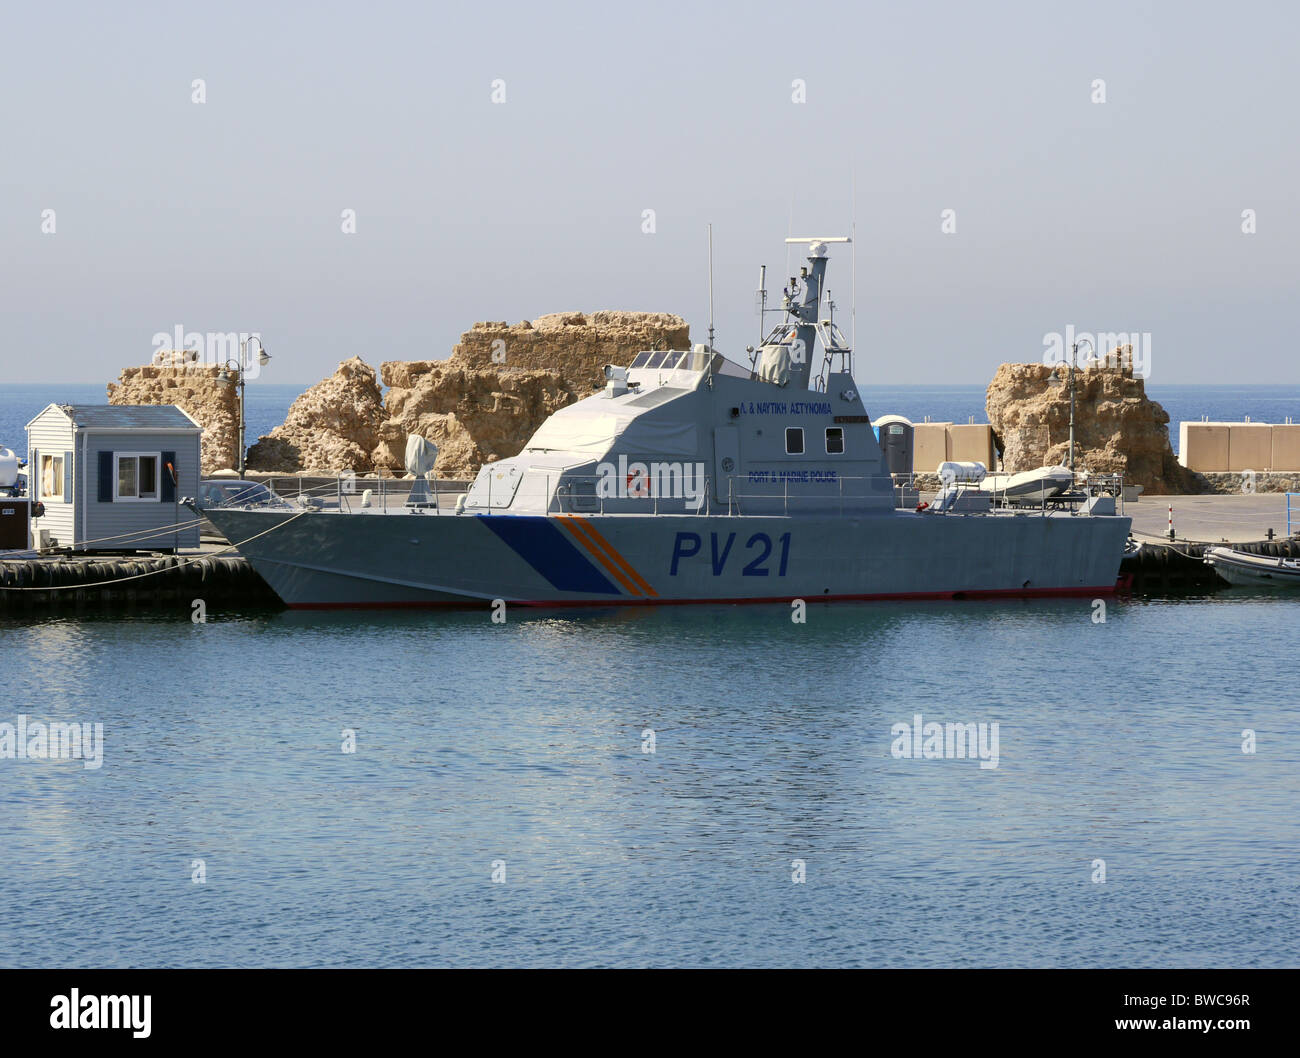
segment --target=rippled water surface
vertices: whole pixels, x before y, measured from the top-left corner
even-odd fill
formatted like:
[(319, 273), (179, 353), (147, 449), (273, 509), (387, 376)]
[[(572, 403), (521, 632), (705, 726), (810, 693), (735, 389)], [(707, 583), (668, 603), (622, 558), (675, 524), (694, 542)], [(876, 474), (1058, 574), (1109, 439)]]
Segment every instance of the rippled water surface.
[[(7, 692), (1, 719), (102, 721), (104, 766), (0, 759), (0, 961), (7, 965), (1070, 965), (1296, 965), (1299, 940), (1300, 667), (1295, 634), (1300, 598), (1228, 592), (1206, 601), (1112, 601), (1103, 625), (1086, 601), (812, 606), (803, 626), (783, 606), (678, 608), (581, 614), (513, 611), (500, 627), (483, 614), (210, 614), (206, 625), (158, 612), (0, 623)], [(967, 760), (906, 760), (891, 756), (891, 725), (924, 720), (999, 723), (998, 768)], [(344, 728), (357, 731), (356, 753), (341, 752)], [(1242, 753), (1243, 729), (1256, 731), (1257, 753)]]

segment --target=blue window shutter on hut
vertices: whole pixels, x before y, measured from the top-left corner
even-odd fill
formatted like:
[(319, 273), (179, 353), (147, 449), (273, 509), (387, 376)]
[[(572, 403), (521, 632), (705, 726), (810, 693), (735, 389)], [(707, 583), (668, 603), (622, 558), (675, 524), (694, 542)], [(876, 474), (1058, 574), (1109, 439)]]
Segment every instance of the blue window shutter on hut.
[(114, 463), (112, 451), (99, 451), (98, 456), (98, 502), (112, 502), (114, 492), (113, 483)]
[(68, 503), (73, 503), (72, 489), (73, 471), (72, 473), (73, 461), (73, 452), (67, 451), (63, 453), (64, 462), (63, 467), (64, 478), (63, 487), (63, 502)]
[[(162, 467), (160, 467), (160, 501), (165, 502), (173, 502), (176, 498), (176, 482), (174, 482), (168, 469), (169, 463), (172, 468), (177, 468), (176, 451), (162, 451), (161, 456)], [(177, 473), (179, 478), (179, 469)]]

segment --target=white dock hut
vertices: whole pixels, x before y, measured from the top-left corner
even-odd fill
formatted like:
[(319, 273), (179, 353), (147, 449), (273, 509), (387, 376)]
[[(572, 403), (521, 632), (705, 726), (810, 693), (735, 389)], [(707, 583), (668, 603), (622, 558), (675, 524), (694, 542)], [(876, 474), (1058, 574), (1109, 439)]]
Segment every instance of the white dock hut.
[(50, 404), (28, 423), (29, 496), (44, 507), (41, 516), (33, 519), (33, 536), (41, 547), (63, 547), (78, 551), (174, 550), (199, 546), (199, 530), (196, 518), (179, 501), (198, 494), (201, 469), (200, 454), (202, 427), (183, 410), (173, 405), (84, 405)]

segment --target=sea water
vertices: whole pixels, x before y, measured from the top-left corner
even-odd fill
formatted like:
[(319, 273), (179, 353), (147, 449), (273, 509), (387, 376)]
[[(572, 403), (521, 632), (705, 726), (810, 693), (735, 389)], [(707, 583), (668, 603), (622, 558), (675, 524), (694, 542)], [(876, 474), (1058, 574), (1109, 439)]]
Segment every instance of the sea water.
[[(168, 611), (115, 611), (0, 623), (8, 722), (102, 724), (102, 761), (0, 758), (0, 964), (15, 966), (795, 965), (800, 966), (1294, 966), (1300, 937), (1300, 722), (1297, 597), (1236, 590), (1183, 601), (1110, 600), (1101, 614), (1093, 600), (811, 605), (803, 625), (782, 605), (559, 612), (513, 610), (497, 625), (489, 613), (317, 613), (208, 609), (206, 623), (193, 623), (187, 600)], [(910, 753), (915, 723), (996, 725), (996, 759)]]

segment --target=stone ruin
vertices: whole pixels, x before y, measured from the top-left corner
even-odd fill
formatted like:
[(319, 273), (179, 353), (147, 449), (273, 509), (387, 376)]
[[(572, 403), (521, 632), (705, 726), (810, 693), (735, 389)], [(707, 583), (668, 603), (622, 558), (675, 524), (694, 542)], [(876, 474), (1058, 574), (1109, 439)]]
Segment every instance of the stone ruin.
[(170, 404), (180, 407), (203, 426), (201, 454), (202, 474), (207, 475), (219, 470), (236, 467), (238, 462), (238, 386), (218, 380), (219, 366), (195, 363), (196, 354), (185, 351), (165, 351), (155, 354), (153, 364), (123, 369), (117, 382), (107, 385), (108, 402), (115, 405)]

